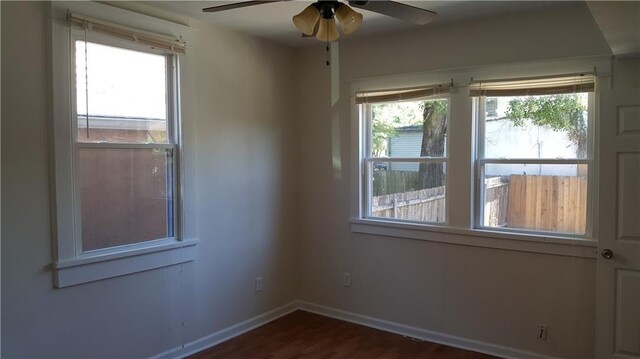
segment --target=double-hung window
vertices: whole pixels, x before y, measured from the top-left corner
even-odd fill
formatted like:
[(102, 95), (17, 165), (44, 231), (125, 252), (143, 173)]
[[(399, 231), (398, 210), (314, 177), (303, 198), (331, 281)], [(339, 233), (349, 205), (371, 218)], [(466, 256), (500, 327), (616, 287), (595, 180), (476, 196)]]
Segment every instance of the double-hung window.
[(363, 129), (362, 153), (363, 153), (361, 185), (363, 189), (361, 207), (365, 218), (444, 224), (447, 220), (446, 210), (447, 128), (449, 113), (448, 85), (434, 86), (401, 90), (381, 91), (359, 93), (356, 98), (356, 102), (360, 107)]
[[(54, 24), (54, 42), (53, 66), (61, 72), (54, 74), (54, 122), (57, 237), (56, 268), (56, 285), (61, 287), (186, 261), (190, 255), (169, 253), (171, 249), (183, 249), (181, 181), (181, 153), (182, 143), (180, 114), (179, 69), (180, 56), (185, 53), (185, 43), (177, 39), (78, 15), (68, 12), (65, 26)], [(140, 255), (147, 255), (136, 262), (124, 263), (122, 258), (132, 258)], [(66, 32), (67, 37), (55, 36)]]
[[(354, 152), (353, 187), (351, 231), (360, 233), (501, 248), (511, 248), (544, 253), (574, 253), (574, 247), (566, 244), (580, 243), (581, 256), (592, 256), (594, 229), (591, 225), (597, 196), (594, 179), (597, 169), (594, 129), (596, 125), (596, 72), (570, 73), (607, 66), (608, 58), (594, 63), (574, 61), (540, 65), (539, 69), (522, 69), (522, 64), (441, 71), (362, 80), (354, 83), (353, 132)], [(452, 80), (449, 84), (392, 90), (366, 91), (372, 84), (405, 82), (410, 77), (413, 84), (417, 77)], [(550, 75), (560, 69), (568, 74)]]
[(588, 236), (590, 232), (588, 217), (590, 202), (588, 189), (593, 160), (592, 129), (594, 78), (590, 76), (576, 75), (551, 78), (542, 78), (512, 81), (494, 81), (473, 83), (469, 88), (474, 100), (477, 119), (476, 200), (476, 227), (485, 229), (536, 232), (551, 232), (568, 235)]
[(75, 82), (74, 151), (74, 175), (76, 179), (76, 195), (79, 200), (77, 214), (80, 238), (78, 252), (84, 252), (160, 239), (175, 238), (177, 223), (176, 191), (177, 152), (180, 144), (177, 117), (175, 113), (174, 63), (175, 55), (159, 52), (136, 46), (121, 46), (118, 42), (107, 37), (92, 36), (90, 42), (87, 30), (73, 31)]

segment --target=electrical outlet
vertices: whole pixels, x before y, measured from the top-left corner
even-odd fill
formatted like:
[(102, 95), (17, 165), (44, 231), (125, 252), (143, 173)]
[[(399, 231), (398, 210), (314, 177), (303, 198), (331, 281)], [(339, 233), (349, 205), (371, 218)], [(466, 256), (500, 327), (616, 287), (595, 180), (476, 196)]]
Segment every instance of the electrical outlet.
[(262, 292), (263, 290), (263, 277), (257, 277), (255, 280), (255, 291), (258, 292)]
[(548, 326), (546, 325), (539, 325), (538, 328), (537, 335), (537, 339), (540, 340), (545, 341), (547, 338), (548, 330)]
[(351, 285), (351, 276), (349, 272), (343, 272), (343, 286), (346, 287), (350, 287)]

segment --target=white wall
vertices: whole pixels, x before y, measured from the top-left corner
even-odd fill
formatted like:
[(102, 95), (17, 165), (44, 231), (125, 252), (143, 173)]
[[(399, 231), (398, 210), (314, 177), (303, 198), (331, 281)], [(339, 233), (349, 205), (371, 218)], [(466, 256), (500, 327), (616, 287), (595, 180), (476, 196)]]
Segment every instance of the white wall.
[[(340, 101), (332, 108), (330, 102), (330, 71), (324, 67), (322, 44), (300, 50), (297, 73), (302, 76), (298, 93), (303, 94), (298, 104), (300, 135), (304, 140), (299, 144), (301, 260), (304, 264), (300, 292), (303, 300), (438, 332), (558, 357), (593, 358), (596, 264), (594, 259), (529, 253), (351, 233), (348, 220), (351, 214), (352, 182), (352, 160), (350, 90), (351, 80), (432, 70), (606, 54), (611, 52), (585, 6), (581, 4), (569, 4), (549, 10), (426, 27), (417, 31), (352, 41), (346, 38), (340, 44)], [(472, 118), (452, 115), (450, 128), (469, 130)], [(549, 325), (548, 341), (536, 341), (537, 324)], [(342, 271), (352, 272), (352, 288), (342, 287)], [(468, 188), (455, 187), (455, 195), (467, 197), (471, 194)]]
[[(47, 53), (47, 4), (39, 2), (2, 2), (2, 193), (2, 355), (8, 357), (144, 357), (171, 349), (287, 303), (295, 298), (294, 241), (295, 224), (294, 178), (290, 125), (292, 114), (290, 106), (293, 52), (283, 47), (194, 22), (196, 40), (192, 48), (194, 88), (189, 102), (196, 105), (193, 117), (185, 119), (195, 134), (195, 143), (190, 144), (197, 154), (197, 231), (200, 242), (196, 260), (189, 263), (62, 289), (53, 289), (51, 266), (51, 232), (49, 179)], [(264, 293), (256, 294), (252, 288), (257, 275), (264, 276)]]

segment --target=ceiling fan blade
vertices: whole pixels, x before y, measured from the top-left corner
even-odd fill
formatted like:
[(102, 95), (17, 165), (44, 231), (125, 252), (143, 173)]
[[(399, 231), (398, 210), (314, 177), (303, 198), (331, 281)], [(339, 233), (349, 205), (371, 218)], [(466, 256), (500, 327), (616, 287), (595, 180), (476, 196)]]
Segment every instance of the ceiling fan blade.
[(286, 0), (266, 0), (262, 1), (250, 1), (238, 2), (224, 5), (220, 5), (211, 7), (203, 8), (202, 12), (208, 12), (210, 13), (222, 11), (234, 9), (247, 7), (251, 6), (264, 4), (283, 1), (288, 1)]
[(397, 18), (417, 25), (423, 25), (434, 20), (437, 14), (436, 12), (393, 1), (354, 1), (352, 0), (348, 2), (350, 6)]

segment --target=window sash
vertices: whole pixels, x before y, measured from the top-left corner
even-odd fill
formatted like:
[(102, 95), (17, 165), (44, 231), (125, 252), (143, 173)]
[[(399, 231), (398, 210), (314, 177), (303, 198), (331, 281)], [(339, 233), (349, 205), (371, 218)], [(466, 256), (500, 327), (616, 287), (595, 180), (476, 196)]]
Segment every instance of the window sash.
[(366, 157), (364, 160), (367, 162), (409, 162), (430, 163), (435, 163), (446, 162), (447, 157), (428, 157), (423, 157)]
[(76, 142), (76, 146), (80, 148), (87, 148), (120, 149), (165, 149), (176, 150), (177, 145), (173, 143), (116, 143), (94, 142)]
[(570, 159), (561, 158), (553, 159), (532, 159), (508, 158), (510, 159), (502, 158), (483, 158), (477, 160), (481, 165), (488, 164), (584, 164), (588, 165), (593, 161), (590, 159), (578, 159), (580, 158)]
[[(179, 176), (180, 160), (178, 144), (145, 144), (113, 143), (88, 143), (76, 142), (74, 148), (73, 160), (74, 194), (74, 228), (76, 241), (75, 243), (76, 257), (80, 257), (84, 256), (111, 252), (115, 248), (121, 248), (135, 247), (136, 245), (145, 246), (145, 243), (154, 243), (160, 241), (182, 241), (181, 228), (181, 211), (180, 213), (181, 197), (179, 192), (180, 184)], [(107, 149), (158, 149), (166, 151), (172, 157), (171, 171), (172, 181), (171, 186), (172, 198), (172, 208), (173, 216), (172, 220), (173, 236), (144, 241), (140, 241), (129, 244), (113, 246), (99, 249), (88, 250), (84, 250), (83, 246), (82, 227), (81, 195), (80, 178), (81, 172), (78, 165), (80, 148)]]
[[(478, 229), (516, 233), (524, 233), (538, 235), (547, 235), (551, 233), (560, 237), (575, 238), (591, 238), (593, 233), (592, 223), (593, 199), (594, 176), (593, 172), (594, 160), (594, 105), (595, 99), (592, 91), (589, 95), (587, 110), (587, 158), (488, 158), (484, 157), (486, 111), (485, 110), (485, 98), (490, 96), (474, 96), (473, 105), (476, 121), (476, 156), (474, 168), (475, 174), (473, 204), (474, 213), (473, 218), (474, 222), (473, 227)], [(585, 234), (578, 234), (562, 232), (539, 231), (535, 230), (512, 228), (504, 228), (484, 226), (484, 214), (485, 191), (484, 186), (486, 164), (521, 164), (560, 165), (565, 164), (586, 165), (588, 170), (587, 180), (588, 186), (587, 192), (586, 225)]]
[(70, 59), (71, 63), (71, 92), (72, 128), (74, 129), (72, 137), (73, 142), (78, 142), (78, 121), (85, 119), (87, 115), (91, 118), (92, 114), (81, 115), (77, 113), (76, 80), (77, 82), (75, 68), (76, 67), (75, 56), (76, 50), (75, 41), (86, 41), (119, 48), (123, 48), (135, 51), (165, 55), (166, 63), (166, 101), (167, 107), (166, 111), (167, 115), (167, 142), (178, 144), (180, 141), (180, 126), (178, 116), (178, 92), (177, 71), (179, 58), (175, 54), (159, 53), (142, 46), (128, 43), (124, 44), (117, 39), (111, 38), (108, 36), (95, 36), (95, 34), (87, 34), (83, 30), (71, 29), (71, 36), (70, 47), (72, 55)]
[[(363, 134), (362, 135), (362, 141), (361, 145), (362, 147), (363, 159), (373, 158), (372, 153), (373, 145), (372, 141), (373, 137), (373, 122), (371, 106), (377, 103), (361, 103), (357, 105), (361, 108), (359, 112), (361, 117)], [(450, 118), (450, 97), (434, 96), (427, 96), (429, 97), (421, 96), (411, 100), (422, 100), (427, 101), (446, 100), (448, 105), (447, 112), (448, 119)], [(440, 158), (447, 159), (449, 141), (445, 141), (444, 156), (440, 157)], [(418, 159), (439, 158), (437, 157), (418, 156), (420, 157), (416, 157), (406, 158), (407, 161)], [(399, 157), (388, 157), (391, 158), (402, 159)], [(447, 94), (450, 89), (452, 87), (448, 87)], [(448, 83), (446, 86), (450, 86)], [(449, 126), (448, 122), (446, 126)]]
[[(449, 220), (448, 211), (450, 206), (446, 205), (445, 222), (431, 222), (379, 217), (372, 216), (372, 208), (373, 188), (372, 184), (373, 176), (373, 162), (380, 162), (428, 163), (442, 163), (446, 165), (448, 160), (448, 148), (445, 148), (445, 156), (439, 157), (430, 157), (426, 156), (418, 157), (372, 157), (372, 140), (373, 136), (372, 129), (372, 116), (371, 105), (378, 103), (388, 102), (390, 101), (368, 102), (366, 96), (363, 96), (366, 100), (360, 101), (356, 98), (356, 103), (359, 107), (359, 111), (362, 124), (362, 140), (361, 145), (363, 157), (361, 157), (362, 165), (362, 169), (360, 173), (361, 193), (359, 202), (361, 218), (372, 219), (382, 221), (391, 221), (431, 225), (446, 226)], [(444, 85), (427, 86), (405, 89), (410, 92), (417, 91), (422, 91), (428, 88), (438, 87), (438, 90), (443, 92), (430, 93), (426, 96), (422, 93), (414, 98), (404, 98), (404, 100), (431, 100), (446, 99), (449, 105), (450, 98), (439, 95), (449, 93), (451, 88), (451, 84), (442, 84)], [(379, 91), (363, 92), (364, 95), (373, 93), (387, 95), (395, 90), (383, 90)], [(445, 188), (448, 188), (449, 180), (449, 176), (445, 177)], [(445, 202), (448, 202), (448, 197), (445, 197)], [(445, 146), (449, 146), (448, 140)]]
[[(98, 255), (125, 248), (136, 248), (168, 241), (182, 241), (182, 199), (180, 191), (181, 186), (180, 173), (181, 169), (180, 152), (181, 138), (178, 99), (178, 84), (177, 77), (178, 59), (177, 55), (156, 49), (151, 49), (147, 46), (132, 42), (124, 42), (120, 39), (103, 34), (91, 33), (76, 29), (70, 29), (71, 33), (70, 47), (72, 56), (70, 56), (71, 68), (71, 119), (73, 151), (72, 155), (73, 189), (73, 222), (75, 258)], [(81, 204), (80, 173), (78, 166), (80, 148), (125, 149), (163, 149), (169, 151), (172, 157), (172, 185), (173, 201), (172, 205), (173, 217), (173, 236), (149, 241), (143, 241), (125, 245), (115, 246), (87, 251), (83, 250)], [(85, 117), (77, 113), (75, 61), (75, 41), (85, 41), (142, 52), (160, 54), (166, 57), (166, 69), (167, 143), (132, 143), (100, 142), (78, 142), (78, 120)]]

